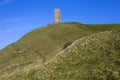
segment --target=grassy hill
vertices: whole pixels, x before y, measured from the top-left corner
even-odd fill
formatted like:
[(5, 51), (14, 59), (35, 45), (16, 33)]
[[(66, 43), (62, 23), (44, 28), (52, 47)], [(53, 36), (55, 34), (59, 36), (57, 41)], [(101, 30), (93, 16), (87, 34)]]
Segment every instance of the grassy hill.
[(52, 61), (51, 61), (42, 69), (36, 69), (31, 71), (29, 75), (29, 79), (32, 80), (32, 79), (39, 80), (119, 80), (120, 78), (120, 30), (118, 31), (108, 31), (100, 33), (95, 34), (88, 37), (85, 37), (80, 39), (76, 41), (70, 46), (62, 52), (61, 52), (56, 56), (54, 57)]
[[(74, 52), (74, 47), (78, 48), (78, 50), (75, 49), (78, 53), (82, 55), (81, 53), (85, 53), (86, 58), (83, 59), (87, 60), (87, 57), (90, 57), (88, 61), (94, 63), (89, 54), (93, 53), (93, 56), (96, 52), (100, 54), (100, 56), (98, 55), (101, 59), (102, 60), (101, 56), (104, 54), (101, 54), (105, 52), (109, 49), (111, 49), (114, 51), (110, 53), (112, 53), (113, 57), (117, 58), (116, 55), (118, 55), (118, 50), (114, 49), (111, 45), (111, 44), (116, 47), (117, 44), (117, 49), (119, 49), (119, 31), (115, 31), (111, 32), (112, 31), (102, 33), (94, 34), (97, 32), (109, 30), (118, 30), (120, 29), (120, 25), (94, 25), (84, 25), (79, 23), (73, 22), (70, 23), (63, 23), (50, 25), (34, 30), (21, 38), (20, 40), (8, 46), (0, 52), (0, 79), (5, 80), (43, 80), (42, 78), (44, 78), (44, 80), (50, 80), (48, 79), (54, 80), (58, 79), (68, 79), (72, 76), (72, 72), (68, 72), (70, 71), (68, 70), (73, 71), (74, 75), (73, 80), (74, 80), (76, 74), (75, 72), (74, 74), (74, 70), (78, 70), (79, 75), (81, 75), (86, 76), (81, 73), (82, 74), (80, 74), (79, 69), (77, 64), (75, 68), (74, 63), (76, 63), (77, 59), (80, 58), (77, 63), (83, 64), (83, 67), (80, 68), (80, 70), (85, 66), (86, 68), (82, 69), (88, 72), (87, 65), (91, 66), (85, 62), (81, 63), (82, 59), (80, 56), (74, 56), (72, 52), (69, 52), (69, 50)], [(84, 44), (84, 43), (88, 44), (85, 46), (83, 46), (83, 51), (79, 50), (78, 46)], [(57, 55), (61, 54), (61, 53), (66, 55), (65, 58)], [(99, 50), (100, 44), (102, 44), (104, 49)], [(97, 48), (95, 51), (91, 48), (95, 48), (93, 44), (96, 44), (96, 48)], [(65, 62), (64, 59), (68, 59), (68, 63)], [(118, 60), (116, 59), (118, 66), (119, 64), (119, 58)], [(57, 70), (56, 71), (56, 66), (61, 68)], [(71, 65), (71, 60), (69, 64), (69, 59), (73, 60)], [(62, 71), (61, 75), (58, 75), (58, 72), (60, 72)], [(94, 39), (97, 40), (98, 38), (98, 42), (94, 41)], [(96, 63), (92, 65), (96, 65), (96, 70), (97, 68), (97, 67)], [(113, 52), (116, 53), (114, 57)], [(80, 44), (76, 44), (77, 41)], [(65, 69), (67, 65), (68, 69)], [(71, 75), (69, 75), (65, 72), (67, 72)], [(108, 45), (107, 44), (107, 43), (112, 43)], [(72, 47), (69, 48), (70, 44)], [(101, 27), (104, 26), (104, 29)], [(115, 77), (117, 80), (118, 75), (117, 77)], [(116, 44), (115, 40), (117, 40)], [(89, 43), (85, 43), (88, 41)], [(68, 53), (70, 54), (68, 57)], [(67, 77), (65, 78), (65, 76), (69, 76)], [(98, 62), (100, 63), (99, 59)], [(81, 46), (80, 49), (82, 49)], [(106, 64), (106, 63), (107, 62), (103, 63)], [(102, 69), (98, 70), (101, 71), (101, 70)], [(62, 74), (63, 78), (61, 76)], [(107, 27), (110, 26), (109, 28)], [(91, 35), (93, 36), (88, 36)], [(102, 42), (103, 39), (103, 44)], [(116, 45), (113, 44), (115, 43)], [(77, 45), (72, 45), (75, 44)]]
[(95, 31), (106, 31), (107, 29), (107, 31), (120, 29), (120, 24), (87, 24), (84, 26), (86, 26), (90, 28)]
[(79, 23), (74, 23), (74, 22), (72, 23), (65, 23), (49, 25), (41, 28), (36, 29), (24, 36), (18, 41), (8, 46), (0, 52), (0, 65), (1, 63), (0, 67), (1, 71), (0, 69), (1, 74), (0, 75), (1, 75), (5, 72), (9, 71), (9, 67), (11, 71), (11, 72), (15, 70), (16, 69), (26, 66), (37, 64), (41, 64), (52, 58), (54, 55), (62, 50), (63, 50), (65, 44), (70, 43), (80, 38), (88, 35), (93, 33), (94, 32), (90, 30), (85, 27), (81, 27), (83, 26)]

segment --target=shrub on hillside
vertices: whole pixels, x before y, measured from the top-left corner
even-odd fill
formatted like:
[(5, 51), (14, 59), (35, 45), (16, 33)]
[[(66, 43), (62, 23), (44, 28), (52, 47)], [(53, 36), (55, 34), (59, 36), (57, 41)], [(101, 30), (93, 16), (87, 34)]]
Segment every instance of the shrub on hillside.
[(63, 49), (67, 48), (67, 47), (73, 43), (74, 42), (68, 42), (64, 45)]

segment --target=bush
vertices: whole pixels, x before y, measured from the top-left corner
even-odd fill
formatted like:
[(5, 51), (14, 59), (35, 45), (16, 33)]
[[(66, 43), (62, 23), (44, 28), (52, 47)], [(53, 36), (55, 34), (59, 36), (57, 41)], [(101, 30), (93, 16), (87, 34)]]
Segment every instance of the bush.
[(67, 48), (67, 47), (73, 43), (74, 42), (68, 42), (64, 45), (63, 49)]

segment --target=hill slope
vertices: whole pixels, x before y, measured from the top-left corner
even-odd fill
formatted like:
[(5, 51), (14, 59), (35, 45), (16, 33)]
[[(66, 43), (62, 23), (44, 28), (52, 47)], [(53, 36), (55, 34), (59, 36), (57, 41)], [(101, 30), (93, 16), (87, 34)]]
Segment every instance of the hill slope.
[[(38, 69), (36, 70), (31, 72), (31, 75), (34, 71), (33, 79), (48, 80), (119, 80), (120, 78), (120, 30), (118, 31), (108, 31), (100, 33), (95, 34), (88, 37), (85, 37), (76, 41), (70, 46), (65, 50), (58, 55), (48, 64), (47, 63), (47, 67), (43, 69), (44, 70)], [(32, 80), (31, 76), (30, 79)]]
[[(65, 79), (65, 75), (69, 77), (73, 75), (70, 75), (64, 72), (68, 72), (69, 74), (73, 73), (68, 71), (70, 70), (74, 72), (72, 69), (78, 70), (79, 65), (74, 66), (74, 62), (75, 64), (78, 58), (79, 58), (83, 59), (80, 56), (75, 56), (68, 50), (67, 46), (71, 45), (72, 43), (77, 45), (72, 46), (73, 53), (74, 51), (75, 51), (79, 53), (85, 53), (86, 57), (88, 57), (91, 56), (87, 54), (92, 53), (94, 52), (93, 48), (98, 49), (94, 51), (96, 51), (101, 55), (103, 55), (99, 53), (105, 52), (109, 49), (111, 49), (113, 50), (112, 54), (116, 59), (116, 55), (117, 54), (119, 50), (117, 50), (114, 48), (107, 43), (113, 43), (110, 45), (117, 46), (117, 49), (119, 48), (119, 31), (115, 32), (109, 32), (99, 33), (89, 37), (84, 37), (95, 33), (96, 32), (104, 31), (107, 30), (111, 30), (116, 29), (116, 26), (114, 26), (108, 29), (108, 27), (104, 28), (104, 30), (98, 30), (98, 27), (95, 28), (95, 26), (92, 27), (87, 25), (88, 26), (79, 23), (73, 22), (69, 23), (64, 23), (51, 25), (34, 30), (26, 35), (18, 41), (10, 45), (1, 51), (0, 52), (0, 75), (0, 79), (9, 80), (7, 79), (14, 80), (39, 80), (39, 78), (49, 79), (53, 80), (59, 78), (62, 80), (61, 74), (63, 76), (63, 79)], [(62, 51), (66, 55), (65, 58), (60, 57), (58, 56), (61, 52)], [(85, 66), (87, 67), (90, 64), (85, 64), (84, 65), (79, 59), (77, 63), (83, 64), (83, 67)], [(83, 47), (81, 48), (78, 48), (79, 47), (78, 46), (83, 44), (87, 42), (85, 41), (88, 41), (87, 45), (83, 45)], [(104, 46), (103, 47), (104, 49), (99, 50), (100, 44)], [(66, 66), (72, 66), (68, 69), (64, 68)], [(61, 75), (57, 75), (59, 74), (57, 73), (61, 71), (64, 73), (60, 73)], [(57, 70), (56, 70), (56, 66), (59, 67), (61, 68)], [(119, 60), (116, 60), (117, 64), (119, 65)], [(120, 29), (120, 27), (117, 26), (117, 29)], [(78, 39), (80, 39), (81, 40), (76, 41), (74, 41)], [(113, 52), (116, 53), (115, 56), (114, 56)], [(67, 60), (68, 58), (68, 63), (67, 63), (65, 62)], [(86, 67), (85, 69), (82, 69), (88, 71)], [(75, 46), (78, 50), (74, 49)], [(90, 58), (90, 59), (87, 61), (92, 60), (91, 57)], [(116, 43), (115, 43), (115, 40), (118, 40)], [(94, 44), (96, 43), (96, 45), (94, 48)], [(69, 55), (67, 53), (68, 53), (72, 56), (67, 56)], [(96, 41), (98, 38), (98, 42), (97, 43)], [(77, 42), (80, 44), (76, 44), (76, 42)], [(84, 50), (83, 51), (79, 50), (80, 49)], [(69, 59), (69, 58), (72, 60), (74, 61), (71, 61)], [(51, 76), (50, 77), (51, 74), (55, 74)], [(71, 48), (69, 48), (70, 50), (71, 52)], [(85, 57), (84, 59), (87, 60)], [(63, 62), (62, 64), (61, 61), (63, 61)], [(116, 45), (114, 45), (114, 43), (116, 44)], [(67, 59), (65, 60), (64, 62), (64, 59)], [(100, 62), (99, 59), (98, 62)], [(97, 65), (95, 64), (94, 64), (92, 65)], [(83, 73), (79, 74), (82, 75), (82, 74)], [(75, 77), (73, 77), (74, 80)], [(79, 38), (84, 38), (82, 39)], [(104, 61), (104, 56), (103, 59)], [(113, 38), (113, 42), (112, 40)], [(70, 61), (70, 65), (69, 62)], [(50, 63), (50, 67), (49, 65)]]
[(49, 61), (41, 67), (31, 67), (33, 68), (28, 71), (30, 72), (25, 72), (27, 71), (27, 67), (18, 71), (12, 75), (8, 75), (4, 77), (1, 78), (5, 80), (8, 80), (6, 79), (15, 80), (95, 80), (118, 80), (120, 79), (120, 67), (119, 69), (120, 65), (120, 31), (107, 31), (105, 32), (98, 33), (87, 37), (82, 38), (78, 40), (73, 43), (67, 48), (61, 52), (60, 52)]
[(90, 30), (79, 23), (78, 23), (72, 22), (74, 23), (64, 23), (51, 25), (34, 30), (23, 37), (18, 41), (10, 45), (1, 51), (0, 52), (0, 64), (3, 64), (1, 65), (0, 66), (0, 70), (1, 74), (0, 75), (4, 73), (5, 72), (9, 71), (9, 67), (10, 68), (10, 72), (14, 71), (14, 70), (25, 66), (37, 64), (41, 64), (52, 58), (55, 54), (59, 52), (63, 49), (64, 49), (64, 45), (71, 43), (76, 40), (80, 38), (88, 35), (94, 33), (92, 30)]
[(112, 30), (116, 30), (120, 29), (120, 24), (86, 24), (85, 26), (92, 29), (92, 30), (97, 31), (107, 31), (105, 30), (109, 31)]

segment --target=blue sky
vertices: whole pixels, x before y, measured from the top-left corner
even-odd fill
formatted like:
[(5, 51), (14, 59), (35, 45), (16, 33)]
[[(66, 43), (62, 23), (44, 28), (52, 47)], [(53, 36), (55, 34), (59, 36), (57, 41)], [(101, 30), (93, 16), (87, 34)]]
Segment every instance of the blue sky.
[(62, 22), (68, 22), (75, 21), (87, 24), (95, 24), (116, 23), (120, 23), (120, 0), (0, 0), (0, 50), (9, 44), (10, 44), (16, 41), (22, 37), (25, 34), (36, 28), (43, 26), (49, 23), (53, 23), (53, 17), (54, 13), (53, 12), (55, 8), (60, 8), (61, 10), (61, 14)]

